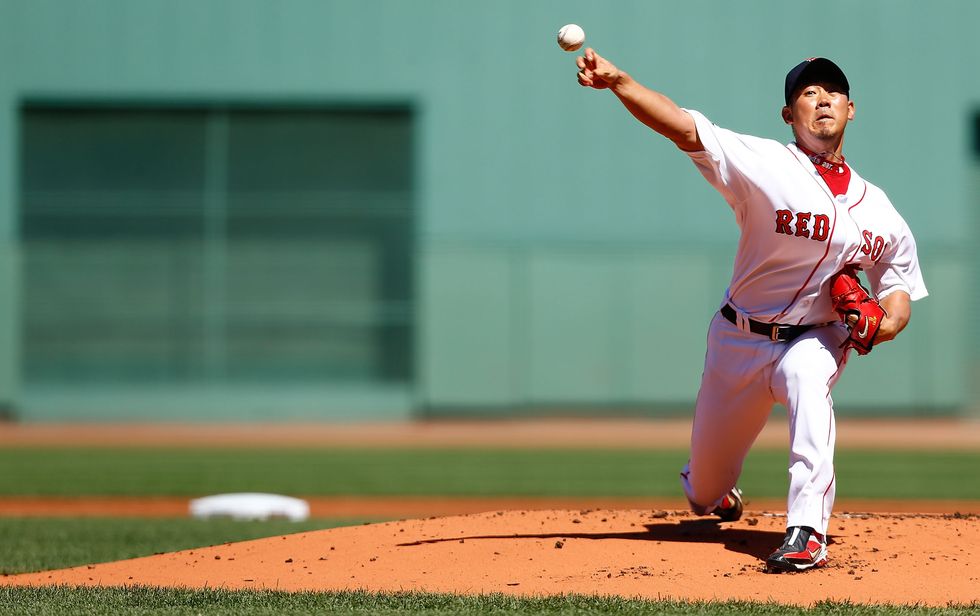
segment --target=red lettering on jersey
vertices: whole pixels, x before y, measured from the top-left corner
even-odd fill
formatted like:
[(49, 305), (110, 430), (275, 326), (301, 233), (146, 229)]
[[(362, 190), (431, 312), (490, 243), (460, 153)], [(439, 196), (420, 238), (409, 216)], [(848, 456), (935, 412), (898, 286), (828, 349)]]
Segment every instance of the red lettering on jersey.
[(790, 210), (776, 210), (776, 233), (781, 233), (789, 235), (793, 235), (789, 225), (794, 217)]
[(823, 241), (827, 239), (829, 231), (830, 221), (829, 216), (820, 214), (818, 214), (813, 216), (814, 226), (811, 239), (818, 241)]
[(796, 214), (796, 222), (795, 226), (796, 230), (795, 235), (799, 237), (810, 237), (810, 231), (807, 227), (811, 216), (810, 212), (804, 213), (801, 212)]
[(860, 249), (863, 253), (869, 256), (872, 261), (877, 262), (881, 259), (887, 244), (883, 236), (875, 235), (870, 230), (862, 230), (863, 243)]
[(874, 240), (874, 244), (872, 250), (870, 254), (871, 259), (876, 262), (881, 258), (884, 248), (885, 244), (884, 239), (880, 236), (876, 236)]
[[(830, 234), (830, 216), (822, 214), (813, 215), (809, 212), (794, 213), (785, 209), (776, 211), (776, 223), (775, 232), (783, 234), (809, 238), (816, 241), (826, 241)], [(814, 227), (810, 228), (811, 219)], [(870, 238), (868, 245), (870, 251)]]
[(872, 247), (872, 235), (870, 231), (865, 230), (861, 232), (864, 240), (861, 250), (865, 255), (870, 255)]

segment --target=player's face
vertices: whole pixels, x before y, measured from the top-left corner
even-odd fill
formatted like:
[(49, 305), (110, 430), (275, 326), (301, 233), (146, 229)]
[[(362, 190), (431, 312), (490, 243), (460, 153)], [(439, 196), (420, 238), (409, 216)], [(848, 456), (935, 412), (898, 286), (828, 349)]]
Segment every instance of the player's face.
[(803, 140), (805, 145), (816, 151), (817, 142), (824, 145), (837, 142), (842, 138), (847, 124), (854, 116), (854, 105), (839, 85), (828, 82), (816, 82), (797, 89), (789, 107), (784, 107), (783, 114), (784, 120), (792, 126), (798, 140)]

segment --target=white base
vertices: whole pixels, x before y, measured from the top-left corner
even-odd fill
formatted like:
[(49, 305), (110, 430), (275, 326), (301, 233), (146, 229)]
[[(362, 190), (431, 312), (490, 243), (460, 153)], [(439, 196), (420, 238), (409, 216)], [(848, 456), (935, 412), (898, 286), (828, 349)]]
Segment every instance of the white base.
[(194, 518), (228, 517), (237, 520), (267, 520), (271, 518), (283, 518), (293, 521), (303, 521), (309, 517), (310, 509), (308, 503), (301, 499), (280, 495), (261, 493), (228, 493), (194, 499), (190, 503), (190, 513)]

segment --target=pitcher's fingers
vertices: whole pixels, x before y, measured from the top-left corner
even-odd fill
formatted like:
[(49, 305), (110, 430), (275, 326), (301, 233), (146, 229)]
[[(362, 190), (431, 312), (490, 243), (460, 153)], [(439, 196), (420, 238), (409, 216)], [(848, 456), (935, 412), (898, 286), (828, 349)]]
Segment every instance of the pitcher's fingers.
[(596, 61), (595, 59), (597, 55), (591, 47), (586, 49), (583, 57), (588, 68), (594, 69), (596, 65), (595, 63)]
[(581, 86), (592, 87), (593, 83), (592, 79), (588, 77), (584, 71), (580, 71), (577, 75), (578, 81)]
[(585, 69), (586, 67), (586, 62), (583, 56), (577, 56), (576, 59), (576, 66), (580, 69)]

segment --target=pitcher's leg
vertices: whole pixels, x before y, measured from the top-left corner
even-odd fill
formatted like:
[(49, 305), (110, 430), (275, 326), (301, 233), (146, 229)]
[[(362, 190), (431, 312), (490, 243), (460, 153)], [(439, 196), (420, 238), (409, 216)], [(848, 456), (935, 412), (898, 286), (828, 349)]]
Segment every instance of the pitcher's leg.
[(787, 503), (787, 527), (807, 526), (825, 535), (832, 511), (835, 495), (834, 456), (836, 433), (831, 390), (844, 367), (846, 356), (838, 347), (842, 337), (840, 329), (832, 326), (813, 330), (792, 343), (778, 363), (773, 374), (773, 389), (777, 399), (787, 407), (790, 433), (789, 488)]
[(710, 379), (706, 378), (699, 395), (692, 430), (690, 457), (681, 474), (682, 486), (694, 512), (700, 515), (711, 512), (736, 484), (749, 450), (763, 428), (773, 407), (773, 401), (756, 387), (751, 386), (736, 390), (710, 386)]
[(766, 377), (772, 357), (772, 343), (758, 335), (740, 332), (726, 320), (717, 316), (709, 331), (709, 341), (701, 387), (698, 394), (692, 428), (690, 459), (680, 475), (683, 489), (694, 511), (699, 514), (709, 513), (735, 485), (748, 451), (766, 423), (774, 403)]

